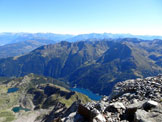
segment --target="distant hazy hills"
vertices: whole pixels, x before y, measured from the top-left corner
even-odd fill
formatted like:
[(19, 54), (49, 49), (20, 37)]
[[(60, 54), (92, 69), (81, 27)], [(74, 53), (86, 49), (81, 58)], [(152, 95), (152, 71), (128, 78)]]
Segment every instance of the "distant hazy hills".
[(83, 34), (77, 35), (71, 38), (67, 39), (67, 41), (71, 41), (72, 42), (85, 40), (94, 39), (115, 39), (130, 38), (136, 38), (146, 40), (161, 39), (162, 39), (162, 36), (152, 36), (138, 35), (124, 34), (118, 34), (104, 33), (103, 34), (101, 33), (102, 34), (96, 33), (92, 33), (88, 34)]
[[(140, 36), (128, 34), (117, 34), (105, 33), (101, 34), (95, 33), (85, 34), (75, 35), (77, 36), (72, 35), (62, 34), (44, 33), (0, 33), (0, 59), (3, 58), (17, 56), (23, 55), (39, 47), (40, 46), (44, 45), (57, 43), (61, 41), (75, 42), (80, 41), (99, 41), (105, 39), (110, 40), (108, 41), (113, 41), (117, 42), (122, 40), (124, 38), (131, 38), (131, 41), (137, 41), (141, 39), (148, 41), (155, 39), (162, 39), (162, 37), (160, 36)], [(133, 38), (135, 39), (132, 39)]]
[(70, 43), (65, 41), (59, 43), (42, 46), (33, 51), (28, 54), (23, 56), (4, 59), (0, 59), (0, 76), (23, 76), (30, 73), (33, 73), (41, 75), (49, 76), (67, 81), (72, 85), (76, 85), (79, 87), (87, 88), (97, 93), (104, 94), (109, 94), (113, 86), (116, 82), (139, 77), (143, 77), (155, 75), (162, 73), (162, 51), (162, 40), (145, 41), (138, 39), (124, 38), (126, 39), (120, 39), (117, 41), (107, 39), (96, 41), (83, 41)]
[(71, 35), (58, 34), (48, 33), (0, 33), (0, 45), (11, 44), (11, 43), (15, 43), (23, 41), (31, 40), (35, 40), (39, 41), (44, 40), (51, 40), (55, 42), (61, 41), (66, 39), (69, 38), (74, 37)]
[(48, 40), (36, 40), (38, 41), (34, 40), (26, 40), (28, 41), (23, 41), (15, 43), (3, 45), (4, 46), (0, 46), (0, 58), (5, 58), (10, 57), (23, 55), (30, 52), (31, 51), (43, 45), (45, 45), (54, 43), (54, 41)]
[(138, 35), (124, 34), (117, 34), (105, 33), (101, 34), (97, 33), (84, 34), (76, 35), (60, 34), (48, 33), (11, 33), (7, 32), (9, 33), (0, 33), (0, 45), (2, 45), (14, 43), (21, 42), (21, 41), (34, 40), (40, 41), (41, 40), (51, 40), (55, 42), (63, 41), (68, 41), (72, 42), (85, 40), (94, 39), (112, 39), (129, 38), (137, 38), (146, 40), (161, 39), (162, 39), (162, 36), (147, 36), (143, 35), (143, 36)]

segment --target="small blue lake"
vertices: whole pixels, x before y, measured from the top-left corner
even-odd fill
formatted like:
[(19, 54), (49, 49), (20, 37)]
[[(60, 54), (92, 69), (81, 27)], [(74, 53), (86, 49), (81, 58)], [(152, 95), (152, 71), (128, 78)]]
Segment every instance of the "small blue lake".
[(16, 113), (20, 111), (20, 110), (29, 111), (30, 111), (30, 109), (19, 107), (16, 107), (12, 108), (12, 111)]
[(89, 90), (81, 88), (71, 88), (72, 91), (80, 92), (80, 93), (84, 94), (89, 97), (89, 98), (93, 100), (98, 101), (101, 99), (101, 96), (98, 95)]
[(11, 93), (15, 92), (19, 90), (19, 88), (15, 88), (17, 87), (13, 88), (9, 88), (7, 93)]

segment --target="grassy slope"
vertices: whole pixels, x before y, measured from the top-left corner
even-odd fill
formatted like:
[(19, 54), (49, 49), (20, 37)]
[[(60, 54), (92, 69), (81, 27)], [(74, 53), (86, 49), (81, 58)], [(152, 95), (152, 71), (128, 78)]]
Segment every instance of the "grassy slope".
[[(47, 83), (51, 83), (58, 84), (53, 86), (57, 88), (61, 90), (59, 91), (66, 92), (72, 92), (67, 89), (59, 85), (62, 85), (68, 87), (66, 84), (60, 82), (60, 81), (45, 77), (32, 74), (30, 74), (28, 75), (23, 77), (10, 79), (5, 84), (1, 84), (0, 87), (0, 121), (5, 122), (9, 122), (15, 119), (16, 117), (14, 112), (12, 112), (12, 108), (15, 106), (19, 106), (20, 104), (20, 99), (23, 98), (24, 95), (27, 95), (27, 91), (32, 88), (36, 88), (40, 83), (45, 85), (45, 87)], [(72, 103), (78, 99), (82, 100), (83, 104), (91, 100), (86, 96), (82, 94), (78, 93), (76, 93), (73, 95), (68, 99), (65, 98), (65, 96), (60, 96), (60, 94), (58, 93), (56, 94), (51, 95), (51, 99), (50, 99), (49, 103), (57, 100), (57, 101), (61, 102), (67, 106), (65, 107), (69, 107)], [(20, 89), (16, 92), (12, 93), (7, 93), (8, 89), (13, 87), (16, 87)], [(32, 95), (31, 99), (33, 99), (34, 96)], [(29, 93), (28, 97), (30, 95)], [(49, 105), (50, 107), (52, 106), (50, 105)], [(28, 112), (31, 113), (31, 112), (32, 111)], [(47, 99), (46, 97), (45, 99)], [(41, 100), (40, 102), (42, 102)]]

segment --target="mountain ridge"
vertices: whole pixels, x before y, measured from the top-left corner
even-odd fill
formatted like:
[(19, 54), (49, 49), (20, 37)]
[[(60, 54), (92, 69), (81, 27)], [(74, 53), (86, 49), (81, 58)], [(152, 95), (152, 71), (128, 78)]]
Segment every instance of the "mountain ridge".
[(59, 43), (42, 46), (34, 50), (28, 54), (23, 56), (4, 59), (0, 60), (0, 76), (22, 76), (26, 75), (30, 73), (34, 73), (40, 75), (50, 76), (55, 78), (62, 79), (66, 82), (68, 82), (73, 86), (77, 86), (83, 88), (89, 89), (96, 93), (104, 94), (108, 95), (111, 91), (114, 84), (120, 81), (128, 79), (133, 79), (139, 77), (146, 77), (152, 75), (156, 75), (162, 72), (162, 67), (157, 63), (149, 57), (153, 53), (157, 53), (157, 55), (161, 55), (158, 48), (150, 53), (146, 46), (149, 42), (153, 47), (156, 43), (160, 43), (155, 40), (151, 42), (143, 41), (134, 41), (134, 39), (124, 39), (120, 42), (112, 41), (108, 40), (92, 41), (69, 42), (63, 41)]

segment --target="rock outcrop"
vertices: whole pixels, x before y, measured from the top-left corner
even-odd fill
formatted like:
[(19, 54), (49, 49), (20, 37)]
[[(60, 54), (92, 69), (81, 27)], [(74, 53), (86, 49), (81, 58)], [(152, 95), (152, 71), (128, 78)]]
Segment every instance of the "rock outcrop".
[(67, 116), (62, 115), (63, 118), (60, 118), (60, 121), (71, 122), (124, 122), (162, 122), (162, 75), (158, 75), (160, 76), (152, 77), (148, 77), (144, 79), (127, 80), (127, 81), (117, 83), (114, 88), (112, 93), (109, 97), (105, 96), (99, 101), (96, 101), (90, 102), (84, 105), (80, 103), (81, 104), (78, 104), (74, 107), (74, 103), (71, 107), (76, 109), (76, 111), (72, 110), (71, 114), (65, 115)]

